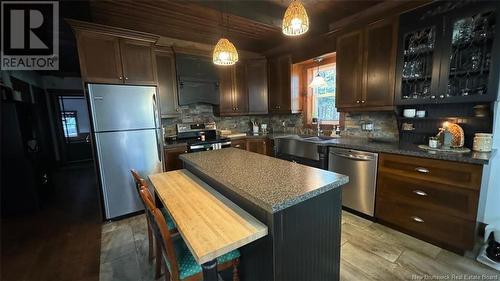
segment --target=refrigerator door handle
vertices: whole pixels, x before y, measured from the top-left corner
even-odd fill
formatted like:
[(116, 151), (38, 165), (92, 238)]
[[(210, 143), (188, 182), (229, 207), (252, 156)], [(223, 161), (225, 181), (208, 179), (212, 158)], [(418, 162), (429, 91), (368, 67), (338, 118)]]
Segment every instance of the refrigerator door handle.
[(161, 162), (161, 143), (158, 134), (158, 130), (157, 117), (158, 115), (156, 97), (154, 93), (152, 96), (153, 105), (152, 103), (153, 108), (154, 118), (155, 132), (157, 148), (157, 153), (158, 161)]

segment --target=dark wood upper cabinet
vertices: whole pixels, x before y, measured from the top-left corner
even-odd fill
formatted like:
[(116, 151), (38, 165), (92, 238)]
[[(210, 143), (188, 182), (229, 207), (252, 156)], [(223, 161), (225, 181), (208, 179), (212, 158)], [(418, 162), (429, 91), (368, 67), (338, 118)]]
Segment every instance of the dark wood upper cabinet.
[(379, 21), (369, 25), (366, 29), (364, 35), (364, 78), (362, 97), (362, 106), (393, 106), (394, 102), (395, 72), (397, 44), (397, 21), (393, 19)]
[(234, 83), (233, 91), (233, 102), (235, 109), (236, 114), (248, 114), (248, 97), (249, 99), (248, 90), (248, 82), (246, 78), (246, 71), (247, 73), (246, 65), (242, 61), (233, 67), (233, 85)]
[(180, 112), (177, 93), (175, 66), (175, 60), (172, 52), (165, 50), (155, 50), (154, 52), (156, 64), (156, 73), (158, 81), (158, 92), (160, 108), (160, 113), (162, 118), (168, 118), (178, 116)]
[(500, 1), (467, 1), (443, 2), (439, 1), (435, 3), (401, 15), (397, 58), (396, 95), (396, 103), (401, 105), (414, 104), (488, 102), (496, 100), (498, 91), (500, 62), (500, 57), (496, 55), (500, 52), (500, 40), (496, 39), (499, 29), (500, 16), (498, 12), (500, 8)]
[(141, 85), (157, 85), (155, 60), (152, 46), (157, 41), (158, 36), (140, 32), (74, 20), (67, 19), (66, 21), (70, 24), (75, 33), (77, 43), (81, 72), (83, 81), (94, 83), (130, 84)]
[[(293, 96), (291, 84), (292, 66), (291, 55), (284, 55), (282, 56), (276, 57), (269, 60), (269, 72), (268, 76), (269, 78), (268, 82), (269, 86), (268, 98), (269, 102), (269, 113), (299, 113), (301, 110), (299, 102), (293, 102), (299, 99)], [(298, 95), (298, 92), (294, 93)]]
[(268, 91), (267, 68), (267, 61), (264, 59), (259, 59), (257, 60), (250, 60), (246, 62), (246, 82), (248, 89), (248, 114), (268, 114)]
[(354, 110), (358, 111), (381, 110), (385, 110), (392, 109), (394, 104), (394, 81), (396, 60), (397, 32), (397, 19), (393, 18), (389, 18), (372, 23), (361, 29), (352, 31), (340, 36), (337, 41), (337, 101), (336, 105), (339, 110)]
[(82, 78), (86, 81), (101, 83), (123, 83), (122, 65), (121, 64), (119, 39), (116, 37), (103, 34), (88, 32), (80, 32), (76, 34)]
[(152, 85), (156, 84), (154, 60), (152, 47), (152, 43), (135, 40), (125, 39), (120, 39), (120, 47), (123, 70), (123, 75), (124, 83), (131, 84)]
[(215, 108), (215, 112), (220, 116), (229, 116), (255, 114), (267, 114), (267, 66), (265, 60), (260, 60), (250, 61), (242, 60), (233, 66), (222, 66), (218, 67), (220, 88), (220, 104)]
[(220, 116), (235, 115), (235, 109), (233, 97), (234, 85), (233, 80), (233, 76), (234, 70), (232, 66), (218, 66), (219, 82), (219, 105), (215, 109), (216, 113)]
[(362, 94), (363, 48), (363, 33), (360, 29), (346, 34), (339, 37), (337, 41), (336, 60), (337, 58), (336, 87), (336, 107), (339, 109), (357, 107), (361, 105)]

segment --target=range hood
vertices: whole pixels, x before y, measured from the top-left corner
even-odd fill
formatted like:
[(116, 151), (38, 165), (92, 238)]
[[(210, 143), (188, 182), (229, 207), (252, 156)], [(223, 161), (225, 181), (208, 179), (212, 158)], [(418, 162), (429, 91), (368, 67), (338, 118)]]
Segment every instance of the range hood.
[(219, 80), (216, 67), (213, 64), (210, 59), (203, 57), (189, 55), (177, 54), (176, 57), (177, 83), (179, 99), (179, 105), (185, 105), (203, 103), (215, 105), (219, 105)]

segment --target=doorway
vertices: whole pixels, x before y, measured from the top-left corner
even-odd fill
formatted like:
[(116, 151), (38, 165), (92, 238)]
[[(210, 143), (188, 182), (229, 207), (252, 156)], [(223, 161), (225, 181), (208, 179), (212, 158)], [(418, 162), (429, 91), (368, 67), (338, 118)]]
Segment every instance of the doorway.
[(54, 102), (57, 137), (59, 145), (60, 161), (65, 164), (69, 164), (79, 162), (92, 161), (91, 134), (91, 129), (87, 103), (83, 92), (79, 91), (48, 91), (53, 94)]

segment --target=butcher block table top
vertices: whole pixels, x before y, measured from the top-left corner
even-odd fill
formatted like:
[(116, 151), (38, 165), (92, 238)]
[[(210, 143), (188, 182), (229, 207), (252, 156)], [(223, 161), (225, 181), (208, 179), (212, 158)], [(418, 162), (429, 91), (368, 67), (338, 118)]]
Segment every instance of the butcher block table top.
[(267, 235), (268, 230), (266, 226), (194, 175), (185, 169), (155, 174), (149, 176), (157, 195), (170, 214), (175, 223), (180, 234), (192, 253), (196, 261), (200, 264), (205, 263)]

